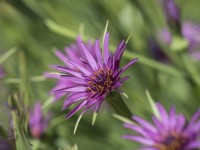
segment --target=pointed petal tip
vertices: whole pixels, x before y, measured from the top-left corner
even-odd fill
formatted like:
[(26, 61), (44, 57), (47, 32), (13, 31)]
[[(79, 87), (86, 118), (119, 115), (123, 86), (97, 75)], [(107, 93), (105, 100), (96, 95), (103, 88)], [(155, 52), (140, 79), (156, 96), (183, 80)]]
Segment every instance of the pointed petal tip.
[(63, 111), (67, 108), (63, 107), (62, 106), (61, 111)]
[(48, 77), (49, 73), (48, 72), (44, 72), (42, 75), (42, 76), (47, 77)]
[(104, 36), (109, 37), (109, 32), (106, 32), (106, 35)]
[(54, 49), (52, 50), (55, 55), (61, 51), (57, 49)]
[(68, 119), (72, 116), (68, 113), (65, 118)]
[(139, 59), (140, 58), (136, 58), (132, 60), (135, 60), (136, 63)]

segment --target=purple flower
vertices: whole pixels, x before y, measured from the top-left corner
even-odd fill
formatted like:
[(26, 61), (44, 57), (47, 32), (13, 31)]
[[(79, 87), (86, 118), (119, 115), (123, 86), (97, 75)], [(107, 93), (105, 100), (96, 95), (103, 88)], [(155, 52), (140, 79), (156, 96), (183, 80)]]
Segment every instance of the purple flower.
[(161, 0), (161, 2), (165, 12), (165, 16), (167, 20), (167, 21), (172, 22), (176, 22), (174, 23), (179, 24), (180, 18), (180, 10), (179, 8), (174, 1), (175, 0)]
[(32, 110), (31, 110), (29, 118), (29, 125), (30, 131), (33, 137), (36, 138), (40, 138), (41, 136), (44, 132), (47, 127), (51, 117), (51, 115), (49, 112), (45, 117), (42, 112), (42, 107), (40, 103), (41, 102), (37, 102)]
[(171, 108), (169, 113), (167, 113), (163, 106), (161, 104), (157, 103), (157, 107), (159, 112), (160, 117), (158, 119), (156, 116), (152, 116), (153, 121), (155, 125), (153, 125), (142, 119), (136, 116), (133, 117), (133, 120), (137, 122), (139, 124), (133, 124), (125, 123), (124, 125), (125, 127), (130, 129), (139, 134), (137, 135), (124, 135), (123, 138), (130, 140), (132, 140), (142, 144), (142, 146), (141, 150), (195, 150), (199, 148), (200, 148), (200, 109), (196, 114), (195, 113), (190, 121), (191, 122), (187, 122), (185, 116), (182, 114), (176, 114), (175, 110), (175, 106)]
[(171, 44), (172, 40), (172, 37), (170, 32), (166, 29), (163, 29), (158, 32), (158, 36), (162, 43), (167, 44)]
[(0, 78), (1, 78), (5, 77), (5, 73), (4, 70), (2, 66), (0, 66)]
[(200, 48), (200, 24), (196, 24), (191, 22), (185, 22), (184, 24), (183, 22), (182, 29), (182, 34), (185, 39), (189, 42), (189, 50), (192, 51), (196, 49), (196, 48)]
[(66, 109), (74, 103), (78, 103), (75, 108), (68, 113), (67, 118), (71, 117), (73, 115), (82, 108), (82, 115), (90, 108), (97, 112), (105, 98), (111, 91), (116, 91), (121, 86), (124, 81), (128, 79), (128, 76), (122, 78), (121, 76), (126, 69), (135, 63), (138, 59), (134, 59), (131, 61), (121, 69), (119, 67), (121, 58), (124, 51), (126, 47), (126, 44), (124, 40), (120, 42), (114, 54), (111, 54), (109, 50), (109, 33), (107, 33), (104, 40), (103, 52), (101, 52), (100, 44), (98, 38), (93, 46), (92, 43), (90, 46), (86, 45), (80, 40), (77, 41), (77, 45), (70, 46), (67, 50), (67, 56), (59, 52), (57, 52), (57, 57), (59, 53), (59, 57), (65, 64), (65, 66), (58, 66), (56, 67), (59, 72), (63, 73), (58, 80), (60, 81), (73, 83), (72, 84), (64, 86), (60, 89), (54, 90), (54, 94), (62, 93), (68, 95), (64, 102), (63, 109)]
[(157, 41), (153, 38), (152, 37), (149, 41), (149, 48), (151, 56), (155, 59), (159, 61), (164, 63), (168, 63), (169, 61), (169, 59), (166, 54), (165, 54), (160, 46)]

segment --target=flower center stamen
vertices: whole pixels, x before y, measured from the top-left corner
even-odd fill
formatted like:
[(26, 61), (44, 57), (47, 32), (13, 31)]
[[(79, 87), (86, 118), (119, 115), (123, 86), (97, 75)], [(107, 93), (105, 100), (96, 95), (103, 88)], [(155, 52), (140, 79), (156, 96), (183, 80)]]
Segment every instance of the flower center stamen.
[(88, 86), (87, 90), (91, 91), (94, 95), (96, 93), (100, 93), (109, 92), (111, 89), (111, 85), (113, 81), (112, 70), (110, 70), (107, 66), (106, 70), (105, 68), (102, 68), (94, 72), (93, 71), (93, 75), (89, 76)]
[(182, 147), (185, 141), (185, 140), (186, 139), (181, 136), (177, 136), (172, 135), (168, 136), (161, 144), (156, 144), (155, 147), (159, 150), (181, 150)]

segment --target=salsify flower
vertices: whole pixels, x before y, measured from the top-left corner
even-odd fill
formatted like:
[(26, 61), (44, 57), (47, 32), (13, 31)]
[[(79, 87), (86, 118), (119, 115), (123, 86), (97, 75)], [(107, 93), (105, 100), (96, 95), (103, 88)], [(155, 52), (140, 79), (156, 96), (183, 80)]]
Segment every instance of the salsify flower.
[(185, 22), (184, 24), (183, 22), (182, 29), (182, 34), (189, 43), (189, 50), (196, 50), (194, 49), (200, 48), (200, 24), (195, 23), (191, 22)]
[(156, 60), (164, 63), (169, 63), (169, 59), (160, 46), (156, 40), (157, 39), (151, 38), (149, 41), (149, 48), (151, 56)]
[(200, 50), (199, 52), (200, 46), (200, 24), (195, 23), (191, 22), (185, 22), (184, 24), (183, 22), (182, 29), (182, 33), (183, 37), (187, 40), (189, 44), (188, 43), (189, 47), (188, 48), (189, 52), (194, 59), (200, 60)]
[(167, 21), (170, 22), (174, 22), (178, 25), (180, 21), (180, 9), (175, 2), (175, 0), (161, 0), (161, 3), (164, 9), (165, 16)]
[(149, 123), (143, 119), (136, 116), (133, 116), (133, 120), (137, 122), (139, 124), (136, 124), (124, 123), (124, 126), (136, 132), (139, 135), (124, 135), (123, 138), (141, 143), (142, 147), (140, 150), (197, 150), (200, 146), (200, 110), (196, 113), (193, 116), (191, 120), (187, 122), (185, 116), (182, 114), (177, 114), (175, 111), (175, 107), (171, 107), (169, 114), (161, 104), (157, 103), (156, 105), (159, 113), (159, 118), (155, 116), (152, 116), (153, 121), (154, 125), (150, 123)]
[(169, 33), (169, 29), (168, 31), (166, 28), (163, 29), (158, 32), (158, 37), (163, 44), (168, 44), (169, 46), (172, 42), (172, 36), (170, 32)]
[(29, 118), (29, 126), (31, 134), (34, 138), (40, 138), (41, 136), (44, 132), (48, 126), (49, 120), (50, 122), (51, 114), (49, 113), (46, 114), (48, 115), (43, 115), (42, 111), (42, 107), (40, 102), (38, 102), (33, 106), (35, 107), (31, 110)]
[[(124, 40), (120, 42), (114, 54), (111, 54), (109, 50), (109, 33), (107, 33), (104, 39), (103, 52), (101, 52), (100, 43), (98, 39), (96, 40), (94, 45), (91, 44), (90, 46), (84, 44), (82, 41), (78, 40), (77, 45), (74, 45), (74, 48), (69, 48), (67, 52), (70, 52), (70, 55), (64, 56), (66, 55), (60, 55), (59, 58), (65, 62), (65, 66), (56, 66), (57, 70), (62, 73), (59, 80), (64, 80), (73, 84), (71, 84), (59, 89), (53, 91), (54, 94), (63, 93), (68, 95), (66, 100), (64, 102), (63, 109), (65, 109), (72, 105), (72, 104), (77, 103), (76, 107), (67, 114), (67, 119), (73, 115), (78, 111), (82, 109), (81, 115), (90, 108), (97, 112), (105, 98), (111, 91), (116, 91), (121, 86), (124, 81), (128, 79), (128, 76), (122, 78), (121, 76), (126, 69), (135, 63), (138, 59), (134, 59), (131, 61), (121, 69), (119, 65), (124, 51), (126, 47), (126, 44)], [(74, 51), (75, 47), (78, 47), (78, 51)], [(79, 57), (76, 55), (79, 54)]]

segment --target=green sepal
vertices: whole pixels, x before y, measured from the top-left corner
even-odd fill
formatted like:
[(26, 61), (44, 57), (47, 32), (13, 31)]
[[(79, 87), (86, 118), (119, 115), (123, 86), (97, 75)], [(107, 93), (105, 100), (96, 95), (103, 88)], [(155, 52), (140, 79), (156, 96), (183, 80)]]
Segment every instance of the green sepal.
[(131, 118), (132, 116), (132, 114), (127, 105), (126, 102), (128, 100), (127, 96), (126, 96), (123, 94), (121, 94), (117, 92), (112, 92), (107, 96), (106, 101), (115, 109), (115, 113), (122, 116), (127, 118)]

